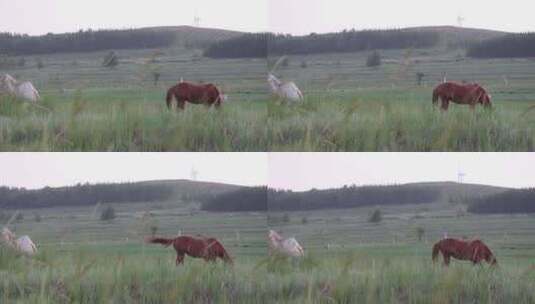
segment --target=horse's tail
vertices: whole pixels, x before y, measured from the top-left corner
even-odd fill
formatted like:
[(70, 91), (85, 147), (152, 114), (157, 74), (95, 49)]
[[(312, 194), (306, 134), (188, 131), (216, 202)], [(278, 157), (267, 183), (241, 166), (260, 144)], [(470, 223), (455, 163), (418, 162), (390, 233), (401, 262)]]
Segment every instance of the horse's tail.
[(436, 262), (437, 259), (440, 251), (440, 242), (439, 242), (435, 244), (434, 245), (432, 251), (432, 258), (433, 262)]
[(148, 243), (159, 244), (160, 244), (167, 247), (171, 245), (175, 240), (176, 239), (159, 238), (155, 237), (151, 237), (144, 240)]

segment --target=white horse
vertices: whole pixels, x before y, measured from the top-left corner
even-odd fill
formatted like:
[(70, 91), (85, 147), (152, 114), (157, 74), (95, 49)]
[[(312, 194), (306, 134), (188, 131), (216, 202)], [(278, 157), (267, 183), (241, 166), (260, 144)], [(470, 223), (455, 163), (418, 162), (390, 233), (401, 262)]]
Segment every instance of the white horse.
[(280, 100), (287, 101), (296, 102), (300, 102), (304, 100), (304, 97), (302, 93), (294, 82), (282, 82), (275, 76), (269, 72), (267, 80), (270, 86), (271, 91), (273, 95), (277, 96)]
[(26, 235), (16, 238), (15, 234), (8, 229), (5, 226), (2, 232), (2, 237), (5, 243), (10, 247), (14, 249), (20, 253), (25, 254), (30, 256), (36, 254), (37, 250), (36, 246), (30, 238), (30, 237)]
[(15, 91), (15, 95), (19, 98), (27, 100), (35, 103), (39, 101), (41, 98), (38, 91), (37, 90), (33, 85), (31, 82), (27, 81), (25, 82), (19, 83), (16, 87)]
[(28, 81), (23, 82), (19, 82), (14, 78), (8, 74), (6, 74), (0, 77), (0, 93), (2, 93), (14, 96), (18, 98), (27, 100), (36, 103), (41, 99), (39, 93), (32, 83)]
[(283, 237), (273, 230), (270, 230), (268, 236), (270, 243), (270, 252), (274, 251), (288, 256), (295, 257), (304, 257), (304, 251), (300, 244), (298, 243), (296, 239), (292, 237), (285, 239)]

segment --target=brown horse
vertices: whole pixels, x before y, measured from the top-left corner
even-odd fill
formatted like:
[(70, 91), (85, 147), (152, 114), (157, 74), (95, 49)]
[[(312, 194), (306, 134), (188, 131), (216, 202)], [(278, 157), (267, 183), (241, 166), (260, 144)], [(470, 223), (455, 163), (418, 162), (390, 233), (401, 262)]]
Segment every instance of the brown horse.
[(170, 109), (174, 100), (178, 108), (184, 110), (186, 101), (193, 104), (203, 104), (209, 107), (213, 105), (218, 108), (224, 100), (224, 97), (218, 88), (213, 84), (196, 84), (181, 81), (176, 85), (170, 88), (167, 93), (166, 98), (167, 107)]
[(224, 262), (232, 264), (233, 262), (223, 246), (216, 238), (197, 238), (189, 236), (180, 236), (173, 239), (155, 237), (147, 238), (145, 242), (161, 244), (167, 247), (172, 244), (177, 254), (176, 261), (176, 265), (183, 264), (184, 258), (187, 255), (196, 258), (201, 258), (208, 262), (215, 262), (217, 258), (221, 258)]
[(441, 108), (446, 111), (448, 110), (449, 104), (451, 102), (470, 105), (473, 110), (476, 104), (478, 103), (488, 108), (492, 107), (491, 101), (491, 97), (481, 85), (475, 83), (463, 84), (452, 82), (445, 82), (436, 87), (433, 92), (433, 104), (437, 104), (439, 99), (441, 100)]
[(433, 246), (432, 255), (433, 263), (437, 260), (439, 253), (442, 253), (445, 266), (449, 265), (451, 256), (452, 257), (459, 260), (468, 260), (474, 264), (480, 264), (483, 260), (492, 265), (496, 265), (497, 261), (490, 249), (480, 240), (467, 241), (450, 238), (446, 238), (438, 242)]

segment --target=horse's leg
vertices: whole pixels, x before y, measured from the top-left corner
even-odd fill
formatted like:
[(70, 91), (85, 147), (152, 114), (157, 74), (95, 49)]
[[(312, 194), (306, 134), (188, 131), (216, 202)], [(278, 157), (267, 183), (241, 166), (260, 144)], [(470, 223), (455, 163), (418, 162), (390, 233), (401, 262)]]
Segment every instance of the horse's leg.
[(450, 262), (450, 258), (451, 258), (449, 254), (444, 254), (444, 264), (445, 266), (449, 266)]
[(221, 107), (221, 100), (219, 96), (218, 99), (215, 101), (214, 106), (216, 109), (220, 109)]
[(449, 104), (449, 100), (447, 99), (442, 99), (441, 102), (441, 109), (444, 111), (448, 111)]
[(181, 264), (183, 264), (184, 259), (184, 255), (182, 254), (177, 254), (176, 262), (176, 266), (177, 266)]
[(185, 110), (185, 108), (186, 100), (184, 99), (181, 99), (177, 100), (177, 107), (181, 110)]

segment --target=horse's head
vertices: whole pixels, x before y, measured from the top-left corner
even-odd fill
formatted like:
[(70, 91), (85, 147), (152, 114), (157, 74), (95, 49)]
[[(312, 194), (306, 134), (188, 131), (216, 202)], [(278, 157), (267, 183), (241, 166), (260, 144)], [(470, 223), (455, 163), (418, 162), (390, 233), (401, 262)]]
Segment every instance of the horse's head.
[(491, 107), (492, 105), (492, 101), (491, 103), (492, 96), (489, 94), (485, 93), (482, 98), (482, 102), (485, 107)]
[(282, 236), (279, 235), (276, 231), (272, 230), (270, 230), (268, 236), (269, 239), (273, 241), (281, 241), (283, 240)]
[(15, 239), (15, 235), (6, 227), (4, 227), (2, 231), (2, 238), (7, 242), (13, 242)]
[(277, 77), (270, 73), (269, 72), (267, 80), (272, 89), (272, 90), (276, 91), (281, 85), (282, 83)]

